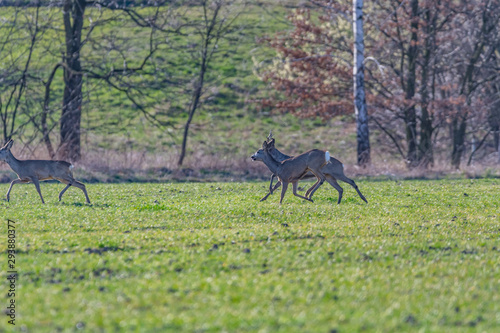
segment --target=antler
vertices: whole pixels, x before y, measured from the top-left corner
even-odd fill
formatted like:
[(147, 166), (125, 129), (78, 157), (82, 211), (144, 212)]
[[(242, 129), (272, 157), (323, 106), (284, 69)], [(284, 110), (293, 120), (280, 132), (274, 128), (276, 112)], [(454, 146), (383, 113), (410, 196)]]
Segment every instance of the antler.
[(271, 140), (273, 135), (272, 134), (272, 130), (270, 130), (269, 135), (267, 137), (267, 141), (270, 141)]

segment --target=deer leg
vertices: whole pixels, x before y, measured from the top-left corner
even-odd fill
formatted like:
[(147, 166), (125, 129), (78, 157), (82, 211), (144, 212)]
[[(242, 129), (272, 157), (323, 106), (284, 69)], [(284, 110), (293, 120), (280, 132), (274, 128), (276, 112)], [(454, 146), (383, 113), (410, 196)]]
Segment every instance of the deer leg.
[(273, 181), (275, 176), (273, 173), (270, 180), (269, 189), (269, 193), (264, 196), (264, 197), (260, 199), (261, 202), (266, 200), (268, 197), (268, 196), (272, 194), (275, 189), (276, 189), (279, 182), (273, 187)]
[(326, 181), (333, 187), (338, 191), (338, 195), (339, 195), (337, 204), (340, 204), (341, 202), (343, 191), (342, 187), (339, 185), (335, 178), (329, 175), (325, 175), (326, 177)]
[(9, 202), (10, 198), (10, 193), (12, 188), (14, 184), (24, 183), (28, 183), (29, 181), (30, 180), (25, 180), (21, 179), (17, 178), (19, 179), (14, 179), (10, 184), (10, 186), (6, 195), (7, 202)]
[(361, 199), (367, 203), (368, 203), (366, 199), (359, 189), (355, 182), (344, 175), (338, 175), (336, 178), (347, 183), (353, 187), (357, 192)]
[(316, 190), (322, 185), (325, 180), (326, 179), (324, 174), (319, 171), (315, 171), (311, 170), (312, 173), (318, 178), (318, 182), (313, 186), (313, 188), (310, 193), (309, 198), (310, 199), (312, 199), (312, 197)]
[(312, 199), (312, 197), (315, 191), (322, 185), (324, 181), (318, 180), (320, 181), (317, 181), (309, 190), (308, 188), (309, 195), (309, 199)]
[(86, 188), (84, 184), (80, 182), (75, 180), (75, 182), (74, 186), (78, 187), (79, 188), (83, 190), (81, 191), (83, 191), (86, 198), (86, 202), (89, 204), (91, 203), (87, 193)]
[(309, 194), (313, 189), (314, 188), (318, 185), (319, 181), (318, 179), (316, 182), (316, 183), (307, 190), (305, 196), (308, 197), (309, 197)]
[(281, 193), (280, 204), (282, 204), (282, 202), (288, 187), (288, 183), (286, 182), (282, 182), (282, 189)]
[(304, 196), (298, 194), (297, 191), (298, 183), (297, 181), (292, 183), (293, 187), (293, 194), (296, 196), (308, 201), (313, 202), (313, 200), (311, 200), (311, 199)]
[(45, 204), (43, 197), (41, 193), (39, 181), (37, 178), (31, 178), (31, 180), (35, 186), (38, 193), (41, 199), (43, 205), (44, 204)]
[(273, 185), (273, 181), (275, 176), (273, 173), (270, 180), (269, 188), (269, 192), (271, 192), (268, 194), (272, 194), (273, 190), (274, 190)]
[(270, 195), (278, 188), (281, 186), (281, 182), (279, 180), (274, 187), (270, 190), (268, 194), (267, 194), (261, 199), (260, 200), (261, 202), (266, 200), (268, 197)]
[(62, 197), (65, 192), (72, 184), (71, 182), (62, 182), (68, 185), (60, 192), (59, 197), (59, 201), (61, 201)]
[(91, 203), (87, 193), (86, 188), (84, 184), (76, 180), (74, 180), (72, 184), (74, 186), (81, 189), (83, 191), (86, 198), (86, 202), (89, 204)]
[(73, 178), (69, 180), (68, 179), (64, 179), (58, 178), (59, 181), (68, 185), (60, 192), (59, 197), (59, 201), (61, 201), (63, 195), (67, 189), (71, 186), (77, 187), (77, 188), (81, 189), (84, 193), (86, 198), (86, 202), (90, 204), (90, 201), (87, 193), (86, 188), (84, 184), (78, 181)]

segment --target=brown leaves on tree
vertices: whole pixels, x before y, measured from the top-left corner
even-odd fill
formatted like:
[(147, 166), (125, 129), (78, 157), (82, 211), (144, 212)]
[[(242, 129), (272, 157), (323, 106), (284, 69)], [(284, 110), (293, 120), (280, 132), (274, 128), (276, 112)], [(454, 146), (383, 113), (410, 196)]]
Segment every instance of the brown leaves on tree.
[[(498, 132), (494, 116), (495, 104), (500, 98), (500, 80), (498, 46), (500, 35), (500, 0), (475, 1), (431, 0), (385, 0), (371, 3), (365, 10), (365, 71), (366, 98), (372, 122), (387, 135), (409, 166), (428, 166), (433, 164), (433, 153), (438, 134), (447, 141), (452, 151), (452, 165), (458, 167), (466, 142), (465, 137), (468, 132), (488, 133), (488, 122), (493, 124), (490, 131)], [(353, 111), (352, 74), (352, 45), (351, 10), (338, 2), (316, 0), (317, 8), (305, 8), (294, 10), (288, 17), (293, 26), (291, 30), (263, 40), (277, 51), (278, 58), (260, 75), (271, 87), (262, 101), (262, 106), (303, 117), (316, 117), (329, 118)], [(438, 129), (449, 126), (446, 131)]]
[(291, 31), (281, 33), (271, 38), (262, 39), (275, 49), (279, 55), (279, 59), (262, 74), (262, 78), (268, 83), (273, 92), (270, 96), (261, 100), (263, 106), (294, 114), (300, 117), (319, 117), (327, 119), (342, 114), (353, 112), (352, 89), (352, 68), (350, 64), (352, 41), (346, 42), (344, 36), (340, 34), (333, 34), (331, 18), (324, 16), (312, 17), (309, 9), (297, 9), (290, 14), (288, 18), (295, 28)]

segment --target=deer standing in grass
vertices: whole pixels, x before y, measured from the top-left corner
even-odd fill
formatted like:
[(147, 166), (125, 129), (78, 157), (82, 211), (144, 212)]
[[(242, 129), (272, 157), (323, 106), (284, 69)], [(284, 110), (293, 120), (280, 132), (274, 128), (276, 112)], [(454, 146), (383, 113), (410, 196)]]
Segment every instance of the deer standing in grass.
[[(330, 157), (328, 151), (314, 149), (286, 160), (279, 162), (273, 158), (269, 151), (274, 145), (274, 140), (270, 143), (264, 141), (262, 148), (250, 157), (254, 160), (262, 158), (271, 170), (278, 178), (283, 187), (282, 187), (280, 202), (281, 205), (289, 184), (292, 183), (293, 187), (293, 194), (298, 197), (313, 202), (311, 198), (314, 193), (321, 185), (325, 180), (325, 175), (321, 172), (321, 168), (329, 161)], [(310, 171), (317, 177), (317, 181), (310, 189), (309, 197), (302, 196), (297, 193), (297, 189), (298, 181)]]
[(13, 155), (10, 150), (13, 144), (13, 140), (9, 140), (0, 150), (0, 161), (6, 162), (17, 175), (19, 178), (12, 181), (8, 190), (6, 198), (9, 202), (11, 190), (14, 184), (31, 182), (34, 184), (43, 204), (45, 203), (41, 193), (39, 181), (55, 179), (67, 185), (59, 194), (59, 201), (61, 201), (62, 196), (71, 185), (81, 189), (84, 193), (86, 198), (86, 202), (90, 204), (90, 201), (84, 184), (74, 179), (72, 172), (73, 165), (65, 161), (39, 160), (17, 160)]
[[(343, 164), (338, 160), (330, 156), (330, 163), (325, 164), (321, 170), (324, 174), (328, 183), (337, 190), (339, 195), (337, 204), (340, 204), (342, 197), (343, 191), (342, 187), (338, 184), (337, 180), (340, 180), (349, 184), (355, 189), (362, 200), (368, 203), (356, 184), (353, 180), (345, 176), (343, 169)], [(270, 155), (277, 161), (282, 161), (291, 157), (279, 151), (274, 145), (275, 141), (272, 138), (272, 133), (270, 133), (268, 137), (269, 143), (272, 143), (272, 147), (267, 148)], [(279, 181), (273, 188), (272, 184), (275, 176), (274, 172), (270, 180), (269, 192), (260, 201), (266, 200), (281, 184)], [(266, 161), (263, 160), (262, 155), (253, 155), (255, 156), (254, 160), (258, 160), (262, 161), (271, 169)], [(308, 173), (303, 176), (303, 178), (310, 178), (314, 175)], [(306, 192), (306, 198), (310, 193), (312, 187)]]

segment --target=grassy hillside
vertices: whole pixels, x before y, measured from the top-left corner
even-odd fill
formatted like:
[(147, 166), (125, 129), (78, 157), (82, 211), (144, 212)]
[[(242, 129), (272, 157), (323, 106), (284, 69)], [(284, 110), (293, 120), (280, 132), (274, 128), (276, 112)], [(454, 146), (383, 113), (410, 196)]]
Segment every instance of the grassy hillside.
[[(263, 110), (257, 100), (268, 92), (269, 88), (254, 73), (255, 65), (268, 62), (275, 56), (275, 52), (257, 40), (261, 37), (289, 28), (286, 16), (294, 2), (254, 2), (247, 6), (235, 22), (233, 31), (221, 42), (210, 66), (203, 103), (192, 124), (188, 144), (188, 155), (181, 170), (176, 166), (186, 115), (190, 83), (198, 65), (193, 49), (196, 42), (194, 34), (170, 37), (168, 45), (155, 54), (148, 66), (149, 75), (141, 76), (145, 96), (143, 101), (149, 111), (169, 124), (161, 127), (153, 125), (123, 94), (96, 80), (85, 79), (82, 130), (83, 159), (77, 166), (77, 175), (87, 181), (99, 180), (103, 181), (185, 179), (242, 179), (267, 177), (266, 168), (257, 163), (251, 163), (248, 157), (258, 149), (270, 130), (274, 131), (278, 147), (288, 154), (297, 154), (311, 148), (327, 149), (346, 165), (346, 173), (353, 175), (388, 175), (404, 173), (410, 176), (426, 176), (426, 171), (406, 172), (405, 164), (388, 139), (375, 129), (371, 129), (373, 168), (360, 170), (356, 168), (356, 138), (354, 116), (350, 115), (328, 121), (317, 119), (304, 120)], [(82, 66), (104, 72), (114, 66), (118, 68), (123, 65), (118, 51), (103, 52), (105, 45), (120, 41), (131, 66), (137, 65), (147, 51), (148, 33), (136, 28), (126, 19), (96, 26), (92, 38), (82, 51)], [(39, 135), (35, 136), (31, 120), (40, 118), (43, 90), (36, 80), (26, 87), (30, 102), (21, 103), (21, 113), (16, 117), (17, 124), (26, 124), (15, 136), (14, 154), (20, 158), (48, 157)], [(56, 7), (43, 11), (44, 23), (48, 26), (34, 52), (31, 69), (44, 80), (59, 59), (64, 48), (61, 16)], [(63, 89), (62, 74), (59, 70), (52, 85), (49, 125), (54, 127), (51, 137), (53, 142), (58, 143), (58, 125)], [(17, 59), (26, 55), (26, 31), (14, 29), (13, 38), (19, 43), (14, 45), (12, 54), (2, 53), (2, 57)], [(448, 148), (438, 145), (436, 149), (437, 173), (452, 171), (447, 166)], [(109, 20), (112, 14), (89, 8), (87, 14), (95, 20)], [(471, 168), (467, 173), (498, 175), (498, 168)], [(23, 20), (32, 19), (34, 8), (20, 12), (17, 19), (20, 27)], [(0, 165), (4, 182), (13, 177), (6, 164)], [(13, 20), (13, 8), (3, 8), (2, 17)], [(199, 17), (200, 9), (190, 8), (188, 13), (194, 18)], [(7, 70), (8, 62), (1, 62), (2, 70)], [(100, 67), (92, 67), (97, 60), (102, 62)], [(140, 78), (132, 77), (131, 82)]]
[[(270, 130), (274, 132), (278, 143), (287, 153), (294, 154), (315, 147), (327, 147), (347, 164), (355, 162), (355, 137), (352, 117), (346, 117), (343, 122), (323, 122), (319, 120), (300, 120), (288, 115), (269, 114), (269, 110), (262, 110), (257, 100), (266, 93), (266, 85), (253, 73), (255, 64), (271, 60), (275, 55), (274, 51), (258, 41), (260, 37), (288, 28), (286, 18), (289, 9), (281, 4), (255, 2), (244, 8), (234, 23), (232, 32), (221, 42), (210, 66), (202, 105), (193, 122), (188, 143), (188, 154), (185, 164), (187, 171), (173, 176), (177, 179), (184, 179), (195, 171), (195, 176), (204, 178), (204, 174), (214, 174), (212, 178), (258, 176), (266, 170), (260, 163), (249, 164), (249, 155), (258, 149)], [(192, 44), (198, 42), (195, 35), (188, 35), (172, 36), (168, 47), (164, 44), (151, 60), (148, 68), (160, 68), (153, 76), (142, 76), (147, 99), (142, 100), (148, 109), (170, 125), (158, 127), (147, 121), (140, 110), (133, 106), (124, 94), (110, 88), (100, 81), (85, 79), (82, 127), (82, 139), (84, 158), (78, 166), (77, 174), (87, 180), (151, 180), (168, 178), (176, 169), (183, 125), (187, 117), (189, 79), (196, 73), (198, 64)], [(82, 50), (82, 66), (103, 72), (114, 66), (121, 66), (117, 53), (98, 51), (112, 36), (129, 46), (126, 54), (131, 66), (137, 65), (147, 51), (148, 34), (126, 21), (109, 21), (110, 23), (95, 26), (89, 41)], [(50, 10), (42, 9), (42, 18), (51, 24), (40, 37), (41, 42), (36, 47), (30, 69), (40, 76), (45, 78), (59, 59), (58, 53), (63, 51), (62, 21), (56, 7)], [(28, 94), (35, 104), (16, 118), (19, 124), (27, 124), (15, 138), (14, 154), (20, 158), (47, 157), (46, 150), (39, 138), (32, 141), (33, 127), (28, 119), (40, 117), (43, 90), (31, 83)], [(59, 71), (52, 84), (50, 126), (55, 126), (51, 136), (53, 142), (58, 143), (58, 119), (62, 97), (62, 72)], [(112, 14), (88, 8), (86, 15), (96, 21), (111, 18)], [(21, 56), (28, 46), (19, 42), (9, 59)], [(30, 8), (18, 16), (21, 23), (33, 18), (34, 9)], [(15, 18), (13, 7), (2, 12), (5, 18)], [(198, 8), (190, 8), (188, 13), (194, 19), (201, 14)], [(169, 85), (164, 82), (179, 79), (184, 86)], [(19, 29), (14, 37), (26, 41), (23, 30)], [(94, 68), (95, 62), (102, 62), (102, 67)], [(1, 165), (2, 170), (8, 171), (7, 165)], [(8, 173), (4, 180), (11, 178), (12, 174)], [(27, 146), (22, 145), (27, 141), (32, 142)], [(84, 23), (87, 29), (90, 20)]]
[[(132, 105), (124, 93), (110, 87), (101, 80), (91, 79), (92, 74), (84, 77), (84, 98), (82, 126), (84, 147), (88, 152), (98, 148), (122, 151), (127, 143), (134, 149), (156, 152), (160, 146), (169, 149), (179, 144), (182, 126), (186, 120), (192, 82), (199, 70), (198, 48), (200, 41), (195, 30), (188, 27), (182, 29), (181, 35), (156, 33), (153, 37), (153, 43), (158, 44), (159, 48), (147, 64), (140, 76), (132, 76), (113, 82), (122, 88), (129, 84), (139, 84), (143, 98), (136, 93), (131, 93), (146, 109), (168, 125), (159, 128), (147, 121), (140, 110)], [(248, 125), (253, 121), (246, 116), (257, 113), (258, 105), (250, 102), (265, 85), (253, 73), (253, 57), (257, 61), (265, 61), (274, 56), (274, 52), (256, 41), (259, 37), (287, 28), (285, 17), (288, 10), (278, 3), (268, 4), (255, 2), (245, 7), (230, 7), (229, 19), (239, 14), (231, 27), (231, 32), (218, 42), (217, 49), (208, 67), (200, 112), (196, 115), (193, 130), (193, 143), (204, 140), (200, 136), (216, 127), (217, 133), (225, 131), (226, 123), (237, 124), (241, 120)], [(87, 8), (84, 33), (89, 31), (91, 22), (96, 23), (81, 52), (82, 69), (99, 74), (105, 74), (114, 68), (119, 69), (123, 67), (122, 52), (129, 67), (138, 67), (148, 52), (150, 31), (136, 27), (131, 20), (123, 16), (116, 20), (119, 14), (110, 11)], [(60, 54), (65, 52), (62, 16), (59, 9), (41, 7), (39, 15), (39, 32), (29, 68), (31, 75), (46, 80), (53, 67), (60, 61)], [(14, 8), (7, 8), (1, 13), (6, 22), (2, 28), (10, 33), (11, 37), (1, 55), (3, 59), (0, 69), (7, 71), (13, 62), (21, 69), (27, 56), (31, 40), (27, 38), (28, 32), (23, 26), (29, 22), (33, 24), (36, 9), (32, 8), (19, 12)], [(16, 120), (16, 127), (29, 122), (30, 117), (39, 118), (44, 91), (41, 84), (34, 79), (28, 85), (26, 99), (33, 109), (26, 109), (28, 105), (22, 105)], [(62, 70), (58, 70), (52, 83), (49, 126), (56, 125), (51, 140), (58, 142), (57, 123), (63, 91)], [(201, 8), (187, 7), (177, 10), (187, 22), (201, 19)], [(33, 134), (29, 123), (19, 134), (26, 136)], [(152, 8), (136, 9), (143, 15), (151, 14)], [(1, 100), (7, 101), (7, 91)]]
[[(364, 204), (351, 187), (345, 187), (343, 203), (336, 205), (336, 191), (326, 185), (319, 189), (313, 203), (306, 202), (288, 193), (281, 207), (275, 194), (262, 204), (258, 199), (265, 194), (267, 183), (150, 184), (88, 185), (88, 191), (93, 204), (85, 206), (82, 191), (70, 189), (62, 203), (56, 202), (61, 185), (45, 184), (42, 188), (47, 204), (42, 206), (33, 185), (16, 185), (9, 203), (0, 201), (4, 222), (0, 251), (3, 255), (3, 270), (7, 270), (7, 218), (15, 221), (16, 245), (16, 268), (19, 274), (16, 284), (17, 321), (14, 331), (71, 332), (75, 330), (127, 332), (189, 331), (336, 332), (376, 331), (385, 332), (493, 332), (500, 324), (498, 316), (500, 309), (498, 250), (500, 221), (498, 202), (500, 183), (497, 179), (450, 181), (359, 181), (358, 185), (370, 203)], [(2, 278), (3, 304), (7, 304), (7, 280)], [(0, 332), (11, 331), (5, 316), (0, 325)], [(0, 194), (7, 190), (7, 184), (0, 186)]]

